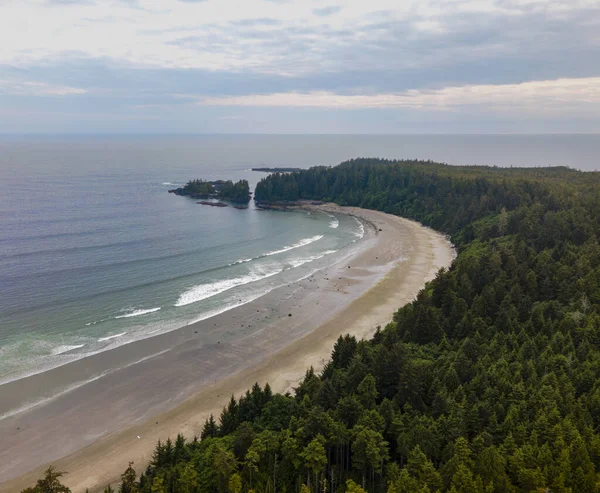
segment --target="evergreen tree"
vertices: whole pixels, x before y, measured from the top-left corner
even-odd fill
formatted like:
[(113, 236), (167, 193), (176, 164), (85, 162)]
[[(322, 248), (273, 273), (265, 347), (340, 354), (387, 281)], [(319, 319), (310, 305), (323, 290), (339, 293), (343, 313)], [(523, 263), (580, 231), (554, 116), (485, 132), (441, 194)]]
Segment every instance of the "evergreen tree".
[(217, 425), (212, 414), (211, 414), (207, 420), (206, 420), (201, 433), (201, 439), (203, 440), (208, 438), (215, 437), (219, 434), (219, 430)]

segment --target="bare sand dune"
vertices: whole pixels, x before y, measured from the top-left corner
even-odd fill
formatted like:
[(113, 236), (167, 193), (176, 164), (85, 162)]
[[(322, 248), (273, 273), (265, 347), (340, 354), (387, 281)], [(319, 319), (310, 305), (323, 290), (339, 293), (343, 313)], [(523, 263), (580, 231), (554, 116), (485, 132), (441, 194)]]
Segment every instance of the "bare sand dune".
[[(139, 472), (146, 466), (157, 440), (175, 436), (179, 431), (190, 437), (198, 432), (209, 413), (217, 415), (232, 394), (239, 395), (256, 383), (269, 383), (275, 392), (290, 391), (300, 381), (309, 365), (321, 369), (329, 357), (333, 344), (339, 335), (347, 333), (366, 338), (390, 320), (395, 310), (412, 300), (428, 280), (432, 279), (440, 268), (449, 266), (454, 256), (453, 248), (444, 236), (415, 222), (374, 211), (325, 205), (313, 207), (330, 212), (352, 214), (366, 224), (366, 234), (353, 254), (297, 283), (275, 291), (245, 306), (165, 335), (129, 345), (122, 354), (106, 355), (97, 363), (91, 361), (60, 370), (64, 372), (83, 371), (82, 365), (116, 364), (109, 359), (160, 351), (166, 351), (141, 363), (128, 366), (31, 412), (0, 422), (0, 478), (9, 480), (0, 485), (0, 492), (15, 492), (34, 483), (46, 465), (51, 463), (68, 472), (64, 482), (76, 493), (89, 489), (94, 492), (117, 480), (131, 460)], [(234, 343), (195, 344), (194, 334), (234, 324), (257, 325), (259, 317), (264, 322), (260, 330), (250, 331)]]

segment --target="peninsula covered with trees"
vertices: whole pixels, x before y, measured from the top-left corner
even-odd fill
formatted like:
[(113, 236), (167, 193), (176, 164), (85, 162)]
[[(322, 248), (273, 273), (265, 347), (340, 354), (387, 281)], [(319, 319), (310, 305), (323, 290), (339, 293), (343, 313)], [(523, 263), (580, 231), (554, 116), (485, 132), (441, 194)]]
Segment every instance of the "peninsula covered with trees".
[(175, 189), (169, 190), (169, 193), (173, 193), (177, 195), (190, 197), (196, 199), (208, 199), (229, 200), (233, 202), (243, 203), (247, 204), (250, 201), (251, 195), (247, 180), (241, 180), (235, 183), (229, 180), (206, 181), (201, 179), (195, 179), (187, 182), (183, 187)]
[[(391, 322), (367, 341), (348, 336), (340, 337), (322, 374), (310, 368), (293, 395), (280, 395), (256, 385), (239, 398), (233, 397), (219, 416), (208, 418), (199, 437), (182, 437), (157, 444), (149, 467), (137, 474), (132, 463), (122, 476), (121, 492), (174, 493), (310, 492), (465, 493), (595, 493), (600, 489), (600, 173), (585, 173), (565, 168), (512, 169), (450, 166), (431, 162), (358, 159), (333, 167), (266, 176), (256, 187), (256, 201), (325, 200), (402, 215), (449, 234), (459, 253), (450, 270), (441, 270), (413, 302), (397, 310)], [(39, 486), (29, 491), (51, 491)]]

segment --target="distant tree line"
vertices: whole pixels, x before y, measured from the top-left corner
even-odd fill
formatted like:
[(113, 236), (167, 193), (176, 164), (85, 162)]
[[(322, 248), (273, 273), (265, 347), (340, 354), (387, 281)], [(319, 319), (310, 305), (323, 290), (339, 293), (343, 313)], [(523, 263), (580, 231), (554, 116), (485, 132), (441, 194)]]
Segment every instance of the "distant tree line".
[(309, 369), (293, 395), (272, 394), (270, 387), (256, 385), (237, 400), (234, 396), (218, 418), (209, 417), (199, 437), (158, 443), (152, 461), (139, 477), (131, 465), (122, 476), (121, 493), (289, 492), (486, 493), (595, 493), (600, 487), (600, 173), (582, 173), (567, 168), (517, 169), (449, 166), (428, 162), (357, 159), (333, 168), (317, 168), (289, 174), (272, 174), (259, 182), (255, 199), (271, 201), (316, 199), (375, 209), (418, 220), (451, 236), (459, 255), (449, 270), (442, 269), (413, 302), (398, 310), (389, 324), (367, 341), (344, 335), (336, 341), (330, 361), (320, 375)]

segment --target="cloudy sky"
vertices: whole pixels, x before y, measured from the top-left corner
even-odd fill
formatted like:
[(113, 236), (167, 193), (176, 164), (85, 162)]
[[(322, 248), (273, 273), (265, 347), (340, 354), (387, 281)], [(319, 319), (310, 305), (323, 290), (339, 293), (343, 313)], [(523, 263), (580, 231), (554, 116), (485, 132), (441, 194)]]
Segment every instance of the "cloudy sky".
[(53, 0), (0, 0), (0, 133), (156, 133), (495, 133), (600, 132), (600, 0)]

